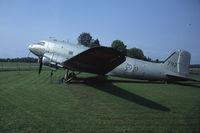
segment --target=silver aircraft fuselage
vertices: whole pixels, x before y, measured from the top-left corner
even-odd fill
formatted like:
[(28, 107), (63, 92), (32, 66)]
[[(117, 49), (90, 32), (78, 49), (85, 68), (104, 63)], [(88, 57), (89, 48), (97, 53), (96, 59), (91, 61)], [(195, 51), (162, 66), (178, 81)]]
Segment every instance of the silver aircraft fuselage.
[[(144, 61), (128, 57), (125, 57), (125, 61), (121, 64), (105, 75), (109, 75), (122, 77), (138, 79), (153, 80), (169, 80), (169, 77), (166, 75), (171, 75), (179, 77), (186, 77), (188, 73), (188, 69), (190, 60), (190, 55), (187, 51), (179, 50), (175, 52), (163, 63), (156, 63)], [(90, 48), (81, 45), (68, 43), (63, 41), (51, 40), (47, 40), (49, 41), (42, 41), (39, 43), (29, 45), (29, 50), (33, 53), (39, 57), (44, 57), (42, 60), (44, 64), (49, 64), (56, 65), (60, 68), (63, 68), (63, 62), (84, 51)], [(53, 59), (45, 58), (47, 57), (55, 58)]]

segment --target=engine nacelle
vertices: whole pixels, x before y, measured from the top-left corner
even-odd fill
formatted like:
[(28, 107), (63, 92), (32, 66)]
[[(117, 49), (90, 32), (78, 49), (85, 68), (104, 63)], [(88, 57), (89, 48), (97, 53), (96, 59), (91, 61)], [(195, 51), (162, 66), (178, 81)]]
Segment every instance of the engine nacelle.
[(49, 59), (45, 57), (42, 58), (42, 63), (46, 65), (52, 64), (51, 63), (50, 59)]
[(45, 53), (43, 57), (42, 62), (46, 65), (53, 66), (51, 65), (55, 66), (54, 65), (62, 67), (62, 63), (67, 59), (65, 57), (54, 53)]

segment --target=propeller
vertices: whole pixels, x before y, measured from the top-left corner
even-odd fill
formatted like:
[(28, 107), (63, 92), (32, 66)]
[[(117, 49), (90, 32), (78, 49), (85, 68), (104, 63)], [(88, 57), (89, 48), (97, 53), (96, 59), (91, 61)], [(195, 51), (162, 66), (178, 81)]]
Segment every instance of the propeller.
[(27, 56), (29, 59), (29, 57), (31, 53), (30, 51)]
[(39, 57), (39, 69), (38, 74), (40, 74), (42, 69), (43, 64), (42, 61), (42, 57)]

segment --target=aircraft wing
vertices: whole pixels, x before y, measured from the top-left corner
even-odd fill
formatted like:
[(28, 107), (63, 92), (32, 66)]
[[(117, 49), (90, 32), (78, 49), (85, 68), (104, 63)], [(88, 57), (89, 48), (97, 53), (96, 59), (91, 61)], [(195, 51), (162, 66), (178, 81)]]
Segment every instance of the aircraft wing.
[(119, 65), (125, 61), (125, 56), (120, 53), (112, 48), (104, 47), (96, 47), (89, 49), (69, 59), (64, 62), (64, 66), (69, 69), (75, 71), (86, 72), (103, 75), (109, 72)]

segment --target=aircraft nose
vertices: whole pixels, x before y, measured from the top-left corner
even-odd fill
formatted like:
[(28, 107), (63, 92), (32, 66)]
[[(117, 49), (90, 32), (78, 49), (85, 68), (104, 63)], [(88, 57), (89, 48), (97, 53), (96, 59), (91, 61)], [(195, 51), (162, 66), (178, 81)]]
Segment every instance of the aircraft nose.
[(34, 44), (30, 44), (28, 47), (29, 51), (36, 55), (38, 55), (37, 47), (34, 46)]
[(28, 46), (28, 48), (31, 52), (32, 46), (33, 48), (32, 44)]
[(28, 47), (29, 51), (33, 53), (35, 53), (35, 48), (33, 44), (30, 44)]
[(32, 44), (28, 46), (28, 48), (30, 51), (31, 52), (37, 56), (42, 56), (44, 53), (44, 48), (41, 46), (37, 44)]

